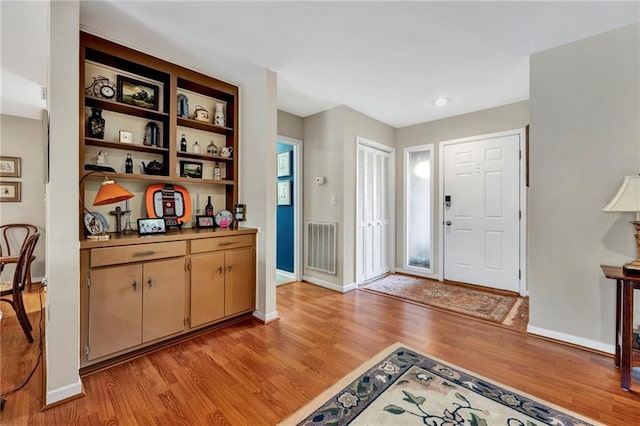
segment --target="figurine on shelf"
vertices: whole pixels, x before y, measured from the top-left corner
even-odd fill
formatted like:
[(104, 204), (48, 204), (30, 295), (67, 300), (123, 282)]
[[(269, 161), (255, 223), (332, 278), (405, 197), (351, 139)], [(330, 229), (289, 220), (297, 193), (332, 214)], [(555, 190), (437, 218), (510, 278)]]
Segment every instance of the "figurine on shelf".
[(220, 126), (225, 126), (225, 120), (224, 109), (223, 111), (224, 105), (221, 103), (216, 103), (215, 107), (214, 120), (214, 124)]
[(181, 93), (177, 95), (178, 109), (178, 117), (189, 118), (189, 113), (188, 100), (187, 96)]
[(106, 164), (106, 158), (108, 155), (109, 154), (105, 151), (99, 151), (96, 158), (96, 164), (100, 166), (105, 166)]
[(193, 146), (193, 152), (199, 154), (201, 153), (201, 148), (197, 141), (196, 140)]
[(218, 155), (219, 151), (219, 148), (215, 145), (213, 141), (211, 141), (211, 142), (207, 147), (207, 154), (214, 155)]

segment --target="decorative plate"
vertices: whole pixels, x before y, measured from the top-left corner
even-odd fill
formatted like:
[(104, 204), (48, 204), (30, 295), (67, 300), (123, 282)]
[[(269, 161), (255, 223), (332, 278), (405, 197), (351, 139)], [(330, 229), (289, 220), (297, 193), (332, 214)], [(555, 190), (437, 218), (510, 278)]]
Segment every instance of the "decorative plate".
[(96, 212), (85, 212), (84, 217), (84, 223), (87, 230), (89, 234), (94, 235), (103, 233), (108, 231), (109, 228), (106, 219), (100, 213)]
[(228, 210), (220, 210), (215, 216), (215, 220), (216, 224), (220, 227), (229, 227), (232, 221), (233, 217), (232, 213)]

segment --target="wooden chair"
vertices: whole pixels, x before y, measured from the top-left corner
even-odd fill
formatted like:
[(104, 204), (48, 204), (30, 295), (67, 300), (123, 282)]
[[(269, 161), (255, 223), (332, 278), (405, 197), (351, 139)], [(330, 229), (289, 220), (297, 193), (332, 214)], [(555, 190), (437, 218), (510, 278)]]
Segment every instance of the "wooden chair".
[[(31, 334), (32, 327), (25, 309), (22, 297), (22, 293), (26, 283), (33, 252), (40, 236), (40, 233), (35, 233), (26, 239), (19, 254), (12, 282), (4, 283), (0, 283), (0, 300), (9, 303), (13, 308), (20, 324), (29, 342), (33, 343), (33, 338)], [(12, 296), (10, 298), (1, 296)]]
[[(0, 226), (0, 232), (2, 236), (0, 243), (0, 275), (7, 264), (16, 264), (18, 260), (18, 256), (29, 237), (38, 232), (37, 227), (33, 225), (17, 223), (18, 224), (9, 224)], [(29, 263), (28, 278), (28, 290), (31, 291), (32, 284), (31, 279), (31, 264), (35, 258), (34, 256)]]

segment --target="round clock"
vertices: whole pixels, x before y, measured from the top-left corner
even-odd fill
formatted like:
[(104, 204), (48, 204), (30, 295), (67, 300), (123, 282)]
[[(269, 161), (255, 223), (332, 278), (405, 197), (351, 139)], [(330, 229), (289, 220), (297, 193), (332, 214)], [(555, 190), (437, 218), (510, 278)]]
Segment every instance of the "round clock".
[(232, 213), (228, 210), (220, 210), (215, 216), (215, 220), (216, 224), (220, 227), (228, 227), (230, 226), (233, 219), (233, 217)]
[(116, 85), (107, 78), (105, 77), (99, 76), (95, 78), (93, 86), (93, 92), (94, 96), (107, 99), (111, 99), (115, 96), (116, 92)]

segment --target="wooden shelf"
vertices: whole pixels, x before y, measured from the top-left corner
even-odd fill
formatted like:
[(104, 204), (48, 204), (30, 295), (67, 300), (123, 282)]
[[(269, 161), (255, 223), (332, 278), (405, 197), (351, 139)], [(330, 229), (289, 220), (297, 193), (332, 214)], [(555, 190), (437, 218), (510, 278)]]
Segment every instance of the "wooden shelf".
[(180, 126), (221, 134), (228, 135), (233, 133), (233, 129), (228, 127), (220, 126), (206, 122), (190, 119), (182, 117), (177, 117), (177, 124)]
[(134, 106), (113, 101), (87, 96), (85, 96), (85, 105), (88, 107), (93, 107), (138, 117), (159, 121), (164, 121), (168, 119), (168, 114), (161, 112)]
[(169, 152), (168, 148), (164, 148), (130, 143), (126, 143), (107, 141), (101, 139), (91, 138), (85, 138), (85, 145), (116, 149), (126, 150), (159, 154), (166, 154)]
[[(87, 177), (87, 180), (102, 180), (106, 176), (113, 179), (142, 180), (167, 183), (199, 183), (231, 186), (235, 185), (235, 181), (227, 180), (201, 179), (185, 177), (173, 177), (162, 175), (132, 174), (117, 172), (100, 171)], [(83, 176), (89, 174), (91, 171), (85, 171)]]
[(184, 158), (197, 159), (211, 161), (217, 161), (232, 162), (234, 158), (230, 158), (213, 155), (193, 153), (180, 151), (176, 154), (180, 158)]

